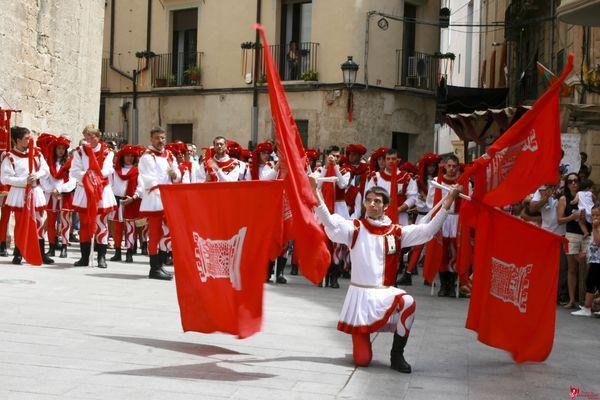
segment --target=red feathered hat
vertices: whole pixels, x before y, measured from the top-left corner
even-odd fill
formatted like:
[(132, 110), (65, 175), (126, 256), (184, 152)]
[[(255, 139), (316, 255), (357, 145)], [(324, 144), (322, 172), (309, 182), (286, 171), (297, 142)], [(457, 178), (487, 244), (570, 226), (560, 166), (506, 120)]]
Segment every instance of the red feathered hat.
[(57, 137), (51, 134), (47, 133), (41, 133), (36, 140), (36, 147), (38, 147), (41, 151), (45, 158), (47, 158), (48, 153), (50, 145), (51, 143), (55, 141)]
[(353, 152), (353, 153), (357, 153), (363, 156), (367, 151), (366, 147), (360, 144), (351, 144), (347, 146), (346, 151), (347, 154)]
[(227, 144), (228, 153), (231, 157), (240, 159), (239, 158), (239, 157), (243, 148), (240, 144), (234, 141), (228, 141)]
[(242, 161), (248, 161), (252, 155), (252, 153), (247, 149), (243, 148), (241, 152), (240, 157), (239, 159)]
[(273, 145), (269, 142), (262, 142), (257, 145), (254, 150), (253, 153), (257, 154), (260, 152), (265, 152), (269, 153), (269, 154), (273, 152)]
[(417, 175), (419, 172), (418, 167), (413, 164), (409, 162), (405, 162), (399, 166), (399, 169), (402, 171), (408, 172), (408, 173), (413, 175)]
[(174, 143), (170, 143), (165, 146), (166, 149), (170, 151), (175, 155), (186, 155), (188, 150), (186, 143), (176, 142)]
[(311, 160), (314, 161), (318, 159), (320, 154), (319, 153), (317, 150), (310, 148), (305, 150), (306, 157)]
[(251, 168), (251, 173), (252, 179), (258, 179), (258, 174), (260, 162), (261, 162), (260, 155), (261, 152), (266, 152), (270, 154), (273, 152), (273, 147), (271, 143), (267, 142), (262, 142), (257, 145), (252, 153), (252, 159), (253, 157)]
[(426, 169), (428, 164), (433, 164), (437, 165), (441, 162), (442, 158), (440, 155), (432, 153), (427, 153), (419, 160), (418, 165), (418, 172), (419, 178), (418, 183), (421, 190), (425, 191), (427, 186), (426, 183)]
[(373, 172), (378, 171), (377, 159), (382, 156), (384, 156), (388, 149), (387, 147), (380, 147), (371, 154), (370, 161), (370, 171)]
[(140, 156), (144, 153), (146, 149), (143, 146), (127, 144), (121, 148), (118, 152), (115, 158), (115, 161), (116, 165), (120, 165), (124, 156), (128, 154), (133, 154), (136, 160), (134, 164)]

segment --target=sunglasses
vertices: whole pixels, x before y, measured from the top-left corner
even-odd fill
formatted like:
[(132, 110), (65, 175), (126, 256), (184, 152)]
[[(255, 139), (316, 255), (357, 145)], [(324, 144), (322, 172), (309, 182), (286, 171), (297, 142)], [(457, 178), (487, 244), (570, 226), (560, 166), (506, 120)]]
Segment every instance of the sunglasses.
[(577, 179), (571, 179), (567, 180), (567, 183), (570, 184), (575, 183), (579, 183), (579, 180)]

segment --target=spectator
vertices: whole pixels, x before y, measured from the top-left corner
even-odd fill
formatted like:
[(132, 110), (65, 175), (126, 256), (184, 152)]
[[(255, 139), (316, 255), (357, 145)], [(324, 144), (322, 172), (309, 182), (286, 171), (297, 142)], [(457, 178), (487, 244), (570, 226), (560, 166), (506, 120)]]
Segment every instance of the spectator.
[[(586, 281), (586, 290), (584, 306), (578, 311), (573, 312), (570, 314), (577, 316), (585, 316), (590, 317), (592, 313), (591, 309), (595, 294), (600, 288), (600, 208), (596, 207), (592, 211), (592, 239), (590, 243), (587, 255), (587, 259), (589, 266), (588, 275)], [(600, 315), (600, 312), (595, 312), (594, 315)]]
[(289, 73), (289, 80), (299, 80), (299, 60), (300, 56), (298, 48), (298, 43), (292, 40), (289, 44), (289, 48), (287, 52), (286, 57), (288, 63)]
[(579, 174), (580, 178), (582, 177), (589, 178), (590, 175), (592, 171), (592, 166), (588, 164), (587, 159), (588, 161), (588, 157), (586, 152), (580, 152), (580, 158), (581, 158)]
[[(576, 205), (571, 204), (575, 197), (579, 189), (579, 180), (578, 175), (574, 173), (570, 173), (565, 178), (565, 182), (563, 194), (560, 198), (557, 209), (557, 220), (559, 224), (566, 224), (566, 233), (565, 237), (568, 241), (568, 249), (567, 253), (568, 271), (567, 281), (568, 285), (569, 299), (568, 303), (563, 306), (568, 309), (575, 308), (578, 277), (579, 268), (585, 268), (585, 254), (587, 250), (589, 242), (589, 237), (584, 238), (584, 234), (579, 225), (579, 220), (583, 218), (584, 214), (579, 211)], [(591, 225), (589, 229), (591, 232)]]

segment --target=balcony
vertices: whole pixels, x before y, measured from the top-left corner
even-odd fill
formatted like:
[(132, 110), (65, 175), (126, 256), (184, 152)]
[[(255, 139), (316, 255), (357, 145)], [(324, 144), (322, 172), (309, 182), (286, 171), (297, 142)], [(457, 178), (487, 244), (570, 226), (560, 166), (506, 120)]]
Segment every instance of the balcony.
[(426, 91), (435, 92), (437, 84), (437, 68), (438, 60), (431, 55), (418, 52), (414, 52), (408, 53), (403, 50), (396, 50), (396, 87), (407, 87), (425, 90)]
[(172, 87), (201, 86), (201, 64), (203, 52), (180, 52), (178, 53), (171, 53), (159, 54), (152, 58), (151, 65), (151, 82), (153, 88)]
[[(309, 81), (318, 81), (318, 51), (319, 43), (307, 42), (301, 42), (297, 46), (283, 45), (270, 45), (270, 50), (282, 81), (296, 81), (300, 80)], [(258, 82), (263, 84), (266, 80), (266, 67), (264, 57), (264, 52), (262, 47), (258, 49), (252, 48), (255, 43), (248, 42), (242, 45), (248, 46), (242, 49), (242, 74), (245, 78), (248, 74), (252, 77), (255, 57), (258, 53), (259, 61), (259, 75)]]
[(102, 60), (101, 73), (101, 91), (107, 91), (109, 90), (108, 85), (108, 78), (109, 62), (109, 58), (103, 58)]

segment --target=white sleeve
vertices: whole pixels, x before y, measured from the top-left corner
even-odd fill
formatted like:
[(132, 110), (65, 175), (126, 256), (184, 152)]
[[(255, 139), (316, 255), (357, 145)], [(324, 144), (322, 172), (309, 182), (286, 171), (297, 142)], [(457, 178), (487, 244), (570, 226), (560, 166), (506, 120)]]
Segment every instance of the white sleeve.
[(178, 164), (176, 160), (173, 160), (172, 164), (170, 165), (170, 169), (174, 171), (176, 175), (176, 177), (173, 181), (172, 179), (172, 183), (181, 183), (183, 178), (183, 177), (179, 168), (178, 169)]
[(435, 192), (436, 188), (432, 185), (430, 183), (428, 190), (426, 201), (427, 208), (430, 210), (435, 206), (434, 201)]
[(102, 166), (101, 167), (101, 172), (102, 176), (106, 178), (110, 176), (114, 171), (114, 154), (111, 150), (105, 158)]
[(228, 174), (224, 173), (221, 168), (217, 169), (216, 173), (218, 177), (218, 181), (223, 182), (233, 182), (238, 181), (240, 174), (240, 165), (238, 165)]
[(354, 211), (352, 215), (351, 214), (351, 219), (358, 219), (361, 217), (362, 205), (362, 194), (358, 193), (356, 197), (354, 207)]
[(34, 176), (35, 175), (37, 179), (42, 179), (49, 176), (50, 174), (48, 165), (43, 155), (39, 155), (39, 170), (35, 172)]
[(541, 200), (541, 195), (539, 189), (533, 194), (533, 197), (531, 198), (531, 202), (537, 202)]
[(434, 236), (441, 228), (447, 216), (447, 211), (443, 208), (441, 208), (438, 213), (434, 216), (432, 220), (426, 223), (402, 226), (402, 231), (401, 244), (403, 248), (423, 244), (431, 240)]
[(418, 188), (417, 184), (415, 180), (411, 178), (409, 181), (406, 193), (407, 198), (404, 204), (406, 204), (407, 205), (409, 209), (413, 208), (416, 204), (418, 196)]
[(199, 167), (196, 172), (196, 182), (202, 183), (207, 181), (207, 176), (205, 168), (204, 163), (203, 163), (199, 165)]
[(371, 187), (375, 186), (374, 182), (375, 178), (376, 177), (371, 177), (373, 178), (368, 179), (365, 185), (364, 192), (363, 194), (367, 192)]
[(1, 165), (1, 177), (2, 184), (7, 185), (18, 187), (26, 187), (27, 183), (27, 176), (21, 177), (16, 177), (16, 174), (14, 170), (13, 165), (8, 156), (6, 156)]
[(265, 165), (262, 170), (261, 173), (260, 179), (263, 180), (273, 180), (277, 178), (277, 176), (278, 172), (273, 168), (267, 165)]
[(344, 174), (340, 171), (340, 169), (339, 165), (335, 165), (334, 169), (337, 177), (338, 178), (337, 183), (338, 188), (342, 189), (346, 189), (348, 187), (350, 180), (351, 175), (349, 171)]
[(138, 166), (139, 172), (139, 178), (141, 179), (143, 186), (149, 190), (157, 185), (157, 180), (154, 174), (154, 163), (152, 159), (152, 155), (144, 154), (140, 159)]
[(79, 152), (78, 150), (74, 152), (71, 167), (69, 172), (70, 178), (76, 179), (76, 182), (82, 182), (84, 176), (86, 172), (83, 167), (83, 163)]
[[(325, 167), (320, 167), (316, 169), (315, 173), (319, 179), (325, 177), (327, 171)], [(320, 188), (322, 187), (324, 182), (322, 181), (317, 181), (317, 185), (319, 189)]]
[(144, 188), (143, 181), (141, 177), (141, 175), (138, 175), (136, 190), (135, 194), (139, 197), (137, 198), (142, 198), (144, 192)]
[(336, 243), (344, 244), (350, 247), (354, 230), (355, 229), (352, 220), (345, 220), (342, 216), (335, 214), (330, 214), (327, 208), (323, 203), (313, 209), (317, 218), (323, 225), (326, 233), (330, 240)]

